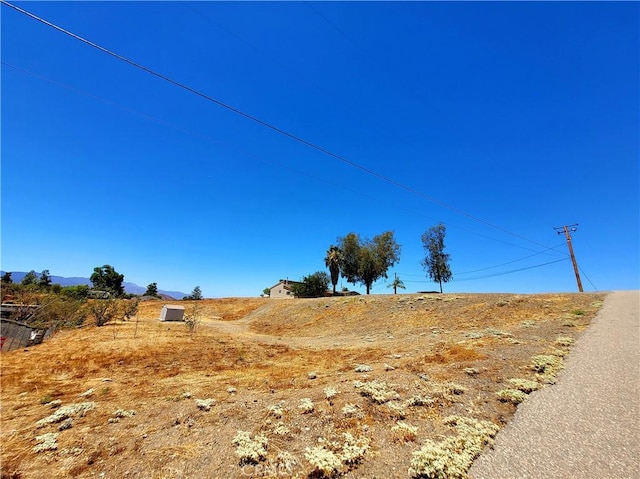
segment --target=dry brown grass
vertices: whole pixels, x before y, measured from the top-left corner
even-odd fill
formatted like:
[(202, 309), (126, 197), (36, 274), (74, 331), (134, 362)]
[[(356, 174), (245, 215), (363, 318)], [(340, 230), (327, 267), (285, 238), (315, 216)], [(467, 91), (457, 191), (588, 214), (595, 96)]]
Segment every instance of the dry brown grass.
[[(318, 437), (337, 438), (344, 432), (370, 437), (372, 450), (346, 477), (407, 477), (411, 453), (424, 438), (436, 439), (447, 432), (441, 418), (454, 413), (503, 424), (512, 416), (515, 406), (498, 401), (495, 395), (512, 377), (533, 378), (528, 368), (532, 356), (553, 350), (557, 337), (573, 337), (586, 326), (599, 307), (602, 295), (555, 294), (551, 295), (398, 295), (286, 301), (246, 298), (201, 301), (203, 321), (192, 335), (183, 324), (157, 322), (164, 301), (141, 302), (137, 319), (100, 328), (92, 327), (63, 331), (38, 347), (4, 353), (1, 358), (2, 477), (113, 477), (162, 478), (177, 477), (261, 477), (280, 451), (290, 452), (297, 460), (284, 477), (307, 477), (311, 467), (304, 459), (305, 447), (316, 446)], [(432, 398), (433, 405), (406, 407), (406, 421), (419, 427), (415, 442), (393, 441), (397, 413), (362, 396), (353, 381), (384, 380), (405, 401), (417, 396)], [(65, 405), (88, 400), (96, 402), (96, 408), (73, 420), (73, 427), (59, 433), (57, 451), (34, 453), (35, 435), (57, 431), (57, 424), (38, 429), (34, 423), (53, 412), (47, 401), (58, 398)], [(251, 468), (240, 467), (231, 442), (238, 430), (265, 434), (269, 439), (268, 460)], [(194, 399), (215, 398), (216, 403), (209, 412), (197, 409)], [(315, 411), (303, 415), (297, 407), (304, 396), (313, 400)], [(135, 416), (109, 422), (117, 409), (136, 410)], [(284, 412), (281, 420), (270, 415), (269, 407), (284, 400)], [(341, 411), (348, 403), (357, 405), (358, 415), (347, 417)], [(280, 420), (290, 430), (284, 437), (272, 432)], [(323, 389), (332, 386), (340, 392), (328, 402)], [(374, 370), (365, 374), (353, 371), (358, 364), (369, 364)], [(463, 394), (451, 393), (449, 382), (463, 386)], [(78, 396), (89, 389), (95, 390), (89, 399)], [(464, 373), (472, 366), (479, 374)]]

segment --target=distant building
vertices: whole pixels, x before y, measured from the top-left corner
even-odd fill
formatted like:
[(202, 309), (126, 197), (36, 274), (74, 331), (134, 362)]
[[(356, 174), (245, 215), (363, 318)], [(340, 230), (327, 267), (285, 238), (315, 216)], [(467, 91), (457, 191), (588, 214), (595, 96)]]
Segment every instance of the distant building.
[(281, 279), (278, 283), (270, 288), (270, 298), (281, 299), (294, 299), (295, 297), (292, 286), (296, 284), (301, 284), (300, 282), (292, 281), (285, 279), (286, 280)]
[(164, 305), (161, 311), (159, 321), (183, 321), (184, 317), (185, 307), (176, 305)]

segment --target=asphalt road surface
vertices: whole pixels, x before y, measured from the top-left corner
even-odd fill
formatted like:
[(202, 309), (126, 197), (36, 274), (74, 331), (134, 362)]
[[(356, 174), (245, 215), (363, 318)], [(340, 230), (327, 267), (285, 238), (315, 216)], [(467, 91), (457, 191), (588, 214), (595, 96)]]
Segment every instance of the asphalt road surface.
[(561, 373), (557, 384), (534, 393), (520, 405), (513, 419), (497, 436), (493, 450), (488, 450), (476, 461), (468, 473), (472, 479), (565, 479), (572, 478), (591, 479), (640, 479), (640, 291), (621, 291), (608, 294), (601, 310), (592, 323), (577, 340), (565, 362), (565, 369)]

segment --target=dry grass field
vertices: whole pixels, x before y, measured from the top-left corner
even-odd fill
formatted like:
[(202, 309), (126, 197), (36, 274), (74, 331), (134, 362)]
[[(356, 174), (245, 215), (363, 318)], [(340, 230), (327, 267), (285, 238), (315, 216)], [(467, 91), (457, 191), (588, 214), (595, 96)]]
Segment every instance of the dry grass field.
[[(513, 416), (517, 401), (527, 397), (521, 384), (510, 379), (531, 380), (536, 387), (552, 383), (557, 368), (540, 366), (540, 354), (559, 362), (600, 307), (603, 294), (488, 295), (389, 295), (281, 301), (258, 298), (215, 299), (198, 302), (202, 319), (192, 334), (183, 323), (158, 322), (162, 301), (142, 302), (137, 317), (127, 322), (62, 331), (38, 346), (1, 355), (1, 478), (199, 478), (300, 477), (391, 478), (430, 477), (418, 464), (427, 460), (431, 450), (464, 468), (490, 436), (475, 444), (464, 438), (474, 427), (455, 426), (455, 415), (477, 424), (503, 426)], [(465, 477), (452, 466), (448, 477)]]

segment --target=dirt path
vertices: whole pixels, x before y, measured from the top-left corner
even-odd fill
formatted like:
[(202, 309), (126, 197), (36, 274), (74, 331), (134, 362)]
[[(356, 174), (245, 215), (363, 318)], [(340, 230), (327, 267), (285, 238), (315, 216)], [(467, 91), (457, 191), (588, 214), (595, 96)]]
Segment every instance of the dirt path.
[(495, 448), (479, 458), (470, 470), (472, 479), (535, 478), (632, 479), (640, 477), (640, 350), (639, 327), (640, 291), (623, 291), (610, 294), (598, 316), (578, 340), (567, 360), (558, 384), (535, 393), (519, 407), (513, 420), (497, 437)]

